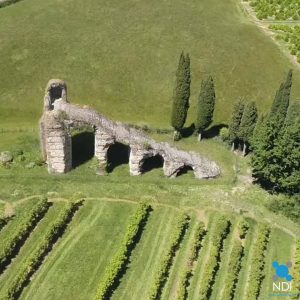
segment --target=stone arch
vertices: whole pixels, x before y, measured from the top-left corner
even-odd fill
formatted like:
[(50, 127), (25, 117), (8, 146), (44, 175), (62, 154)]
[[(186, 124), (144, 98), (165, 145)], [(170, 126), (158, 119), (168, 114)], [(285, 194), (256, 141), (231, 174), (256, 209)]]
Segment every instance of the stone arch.
[(190, 165), (184, 165), (178, 169), (176, 173), (176, 177), (178, 177), (186, 174), (190, 171), (193, 171), (194, 173), (194, 168)]
[(164, 159), (162, 155), (158, 153), (148, 156), (145, 156), (141, 163), (141, 171), (142, 173), (146, 173), (159, 168), (163, 168), (164, 164)]
[(75, 168), (83, 164), (93, 158), (95, 154), (95, 131), (94, 127), (87, 124), (81, 124), (71, 128), (70, 132), (71, 140), (71, 150), (72, 164), (72, 168)]
[(126, 164), (129, 164), (130, 148), (130, 146), (123, 143), (118, 142), (114, 142), (108, 146), (107, 151), (106, 158), (107, 156), (107, 170), (109, 173), (113, 171), (116, 167)]

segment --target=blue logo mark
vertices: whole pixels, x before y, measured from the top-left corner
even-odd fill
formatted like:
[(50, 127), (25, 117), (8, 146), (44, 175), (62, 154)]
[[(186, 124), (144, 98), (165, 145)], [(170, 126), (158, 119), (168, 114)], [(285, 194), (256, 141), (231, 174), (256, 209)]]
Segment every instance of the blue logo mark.
[(273, 276), (273, 280), (276, 281), (280, 278), (283, 278), (287, 280), (285, 281), (290, 281), (294, 278), (289, 274), (289, 269), (292, 265), (292, 263), (291, 262), (287, 262), (286, 264), (281, 265), (276, 261), (275, 260), (272, 264), (272, 265), (275, 269), (275, 271), (276, 275)]

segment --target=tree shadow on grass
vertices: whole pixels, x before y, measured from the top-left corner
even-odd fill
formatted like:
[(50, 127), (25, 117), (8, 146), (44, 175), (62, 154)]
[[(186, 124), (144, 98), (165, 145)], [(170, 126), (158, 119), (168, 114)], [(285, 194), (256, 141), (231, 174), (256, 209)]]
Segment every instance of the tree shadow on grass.
[(213, 138), (219, 135), (222, 128), (228, 128), (228, 125), (221, 123), (222, 124), (218, 124), (213, 126), (208, 129), (209, 130), (204, 131), (203, 136), (204, 139), (208, 139)]

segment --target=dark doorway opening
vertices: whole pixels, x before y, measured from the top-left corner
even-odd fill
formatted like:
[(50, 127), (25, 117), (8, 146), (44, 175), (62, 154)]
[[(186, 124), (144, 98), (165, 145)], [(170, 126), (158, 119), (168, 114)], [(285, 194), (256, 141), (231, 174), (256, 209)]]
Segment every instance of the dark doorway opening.
[(193, 168), (190, 166), (185, 165), (184, 167), (183, 165), (182, 169), (181, 167), (177, 173), (176, 177), (177, 175), (177, 177), (180, 176), (187, 174), (191, 174), (193, 172)]
[(117, 142), (110, 146), (107, 152), (107, 172), (111, 172), (117, 167), (121, 165), (128, 164), (129, 162), (130, 147), (127, 145), (120, 143)]
[(91, 159), (94, 156), (95, 140), (94, 132), (86, 131), (78, 133), (72, 135), (72, 167), (75, 168)]
[(144, 173), (150, 172), (150, 171), (155, 169), (162, 168), (164, 163), (163, 157), (159, 155), (156, 155), (145, 159), (143, 163), (142, 170), (143, 174)]
[(55, 100), (62, 98), (62, 87), (58, 86), (56, 87), (52, 87), (50, 91), (50, 96), (52, 104)]

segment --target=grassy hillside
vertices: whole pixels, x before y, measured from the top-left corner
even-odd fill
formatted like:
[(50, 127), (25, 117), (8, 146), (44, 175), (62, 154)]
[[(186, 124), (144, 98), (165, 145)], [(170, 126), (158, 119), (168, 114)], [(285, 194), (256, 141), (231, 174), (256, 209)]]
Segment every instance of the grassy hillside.
[[(190, 52), (192, 63), (192, 112), (197, 97), (201, 79), (210, 72), (214, 77), (216, 82), (218, 102), (215, 122), (227, 121), (233, 103), (239, 96), (256, 100), (263, 111), (268, 107), (276, 89), (290, 66), (289, 62), (273, 42), (244, 17), (237, 0), (221, 1), (217, 0), (187, 1), (180, 0), (166, 1), (126, 0), (122, 1), (90, 0), (83, 2), (79, 0), (51, 1), (25, 0), (16, 4), (0, 9), (0, 113), (1, 127), (29, 125), (34, 127), (40, 115), (45, 85), (50, 78), (62, 78), (68, 81), (71, 101), (91, 105), (112, 118), (128, 122), (147, 123), (153, 126), (165, 127), (169, 125), (170, 101), (179, 54), (183, 50)], [(295, 96), (300, 97), (299, 74), (297, 71), (295, 83)], [(191, 112), (189, 123), (194, 120)]]

